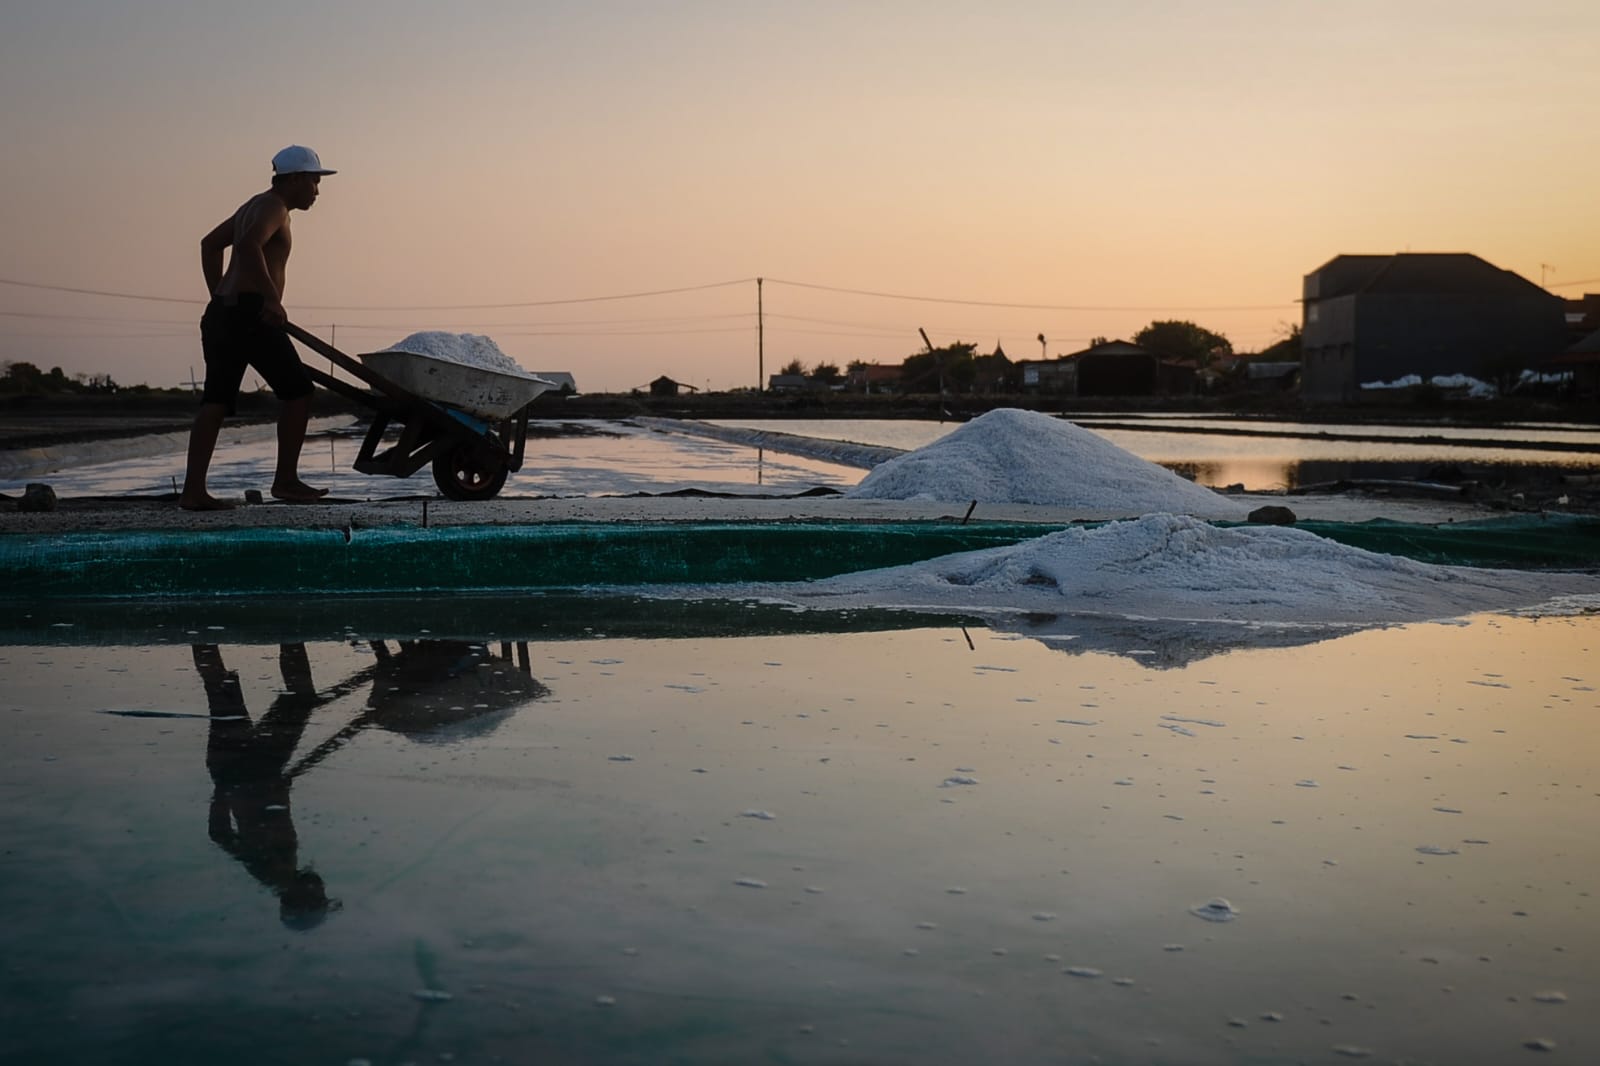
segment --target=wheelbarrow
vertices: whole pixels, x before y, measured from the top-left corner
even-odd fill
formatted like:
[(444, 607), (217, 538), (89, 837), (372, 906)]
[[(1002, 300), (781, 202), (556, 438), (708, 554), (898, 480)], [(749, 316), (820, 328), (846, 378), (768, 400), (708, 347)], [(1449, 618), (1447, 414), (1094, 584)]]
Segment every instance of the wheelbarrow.
[[(374, 411), (372, 421), (352, 468), (362, 473), (406, 478), (431, 463), (434, 480), (442, 495), (455, 501), (489, 500), (499, 493), (508, 475), (522, 467), (530, 405), (539, 395), (558, 387), (548, 380), (473, 367), (418, 353), (395, 351), (365, 353), (355, 359), (292, 322), (284, 324), (287, 334), (370, 387), (365, 390), (312, 365), (305, 368), (315, 382)], [(393, 424), (400, 427), (398, 439), (387, 443), (384, 438)]]

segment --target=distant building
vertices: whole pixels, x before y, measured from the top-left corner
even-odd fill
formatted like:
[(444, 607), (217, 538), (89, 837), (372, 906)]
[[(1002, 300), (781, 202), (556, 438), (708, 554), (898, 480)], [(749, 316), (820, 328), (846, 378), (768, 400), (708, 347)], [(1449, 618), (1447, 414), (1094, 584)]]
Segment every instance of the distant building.
[(774, 392), (796, 392), (805, 391), (813, 387), (812, 380), (803, 374), (774, 374), (769, 376), (768, 390)]
[(992, 353), (974, 357), (973, 364), (972, 392), (982, 394), (1002, 394), (1015, 392), (1019, 376), (1015, 365), (998, 341)]
[[(1584, 400), (1600, 399), (1600, 295), (1590, 294), (1577, 301), (1569, 301), (1568, 325), (1579, 337), (1565, 352), (1545, 360), (1538, 368), (1543, 374), (1560, 373), (1570, 374), (1571, 393), (1574, 398)], [(1577, 305), (1577, 314), (1572, 313), (1573, 305)]]
[(1019, 389), (1025, 393), (1062, 394), (1072, 395), (1076, 393), (1077, 381), (1077, 365), (1060, 356), (1054, 359), (1020, 360), (1013, 363), (1014, 370), (1018, 375)]
[(1065, 360), (1075, 368), (1075, 394), (1079, 397), (1181, 395), (1195, 392), (1197, 368), (1187, 362), (1163, 357), (1156, 352), (1126, 341), (1111, 339), (1066, 356)]
[(1581, 342), (1600, 329), (1600, 293), (1588, 293), (1579, 298), (1565, 301), (1565, 316), (1570, 338), (1574, 343)]
[(576, 394), (576, 387), (574, 375), (568, 372), (533, 371), (534, 376), (554, 382), (557, 387), (553, 392), (563, 396)]
[(886, 393), (896, 391), (902, 378), (902, 369), (899, 365), (857, 364), (849, 369), (847, 375), (847, 385), (850, 390), (866, 393)]
[(693, 386), (678, 382), (664, 375), (652, 381), (649, 386), (650, 395), (657, 397), (676, 397), (680, 391), (685, 389), (691, 392), (699, 391)]
[(1513, 370), (1534, 365), (1568, 346), (1564, 301), (1518, 275), (1466, 253), (1404, 253), (1392, 255), (1340, 255), (1304, 277), (1301, 395), (1309, 401), (1333, 402), (1354, 400), (1362, 383), (1396, 380), (1413, 373), (1428, 381), (1433, 376), (1463, 374), (1491, 381)]
[(1302, 365), (1299, 361), (1277, 361), (1258, 359), (1242, 360), (1242, 384), (1247, 391), (1258, 392), (1288, 391), (1299, 383)]

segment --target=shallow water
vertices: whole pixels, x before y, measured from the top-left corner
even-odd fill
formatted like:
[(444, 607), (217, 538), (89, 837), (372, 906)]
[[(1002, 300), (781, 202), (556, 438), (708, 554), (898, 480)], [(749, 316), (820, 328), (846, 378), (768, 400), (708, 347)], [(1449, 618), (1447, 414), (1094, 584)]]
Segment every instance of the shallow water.
[[(823, 461), (707, 439), (655, 432), (622, 422), (579, 421), (572, 435), (529, 436), (523, 470), (511, 474), (503, 491), (507, 495), (575, 496), (665, 492), (688, 488), (747, 494), (800, 492), (819, 485), (846, 488), (859, 480), (864, 471)], [(184, 454), (177, 452), (101, 463), (0, 482), (0, 491), (19, 494), (27, 482), (48, 481), (59, 497), (176, 493), (184, 480)], [(309, 437), (302, 452), (301, 473), (308, 482), (328, 489), (335, 498), (362, 500), (412, 495), (438, 495), (429, 467), (405, 478), (366, 475), (351, 469), (366, 429)], [(271, 439), (230, 441), (225, 435), (216, 452), (207, 484), (215, 494), (238, 497), (247, 489), (269, 490), (275, 461), (275, 445)]]
[(1362, 632), (1301, 647), (1243, 649), (1158, 671), (1133, 644), (1069, 654), (1028, 639), (939, 624), (894, 631), (716, 636), (691, 623), (624, 640), (590, 624), (458, 633), (427, 633), (428, 603), (394, 602), (381, 632), (345, 630), (337, 608), (272, 634), (208, 609), (48, 628), (0, 650), (6, 735), (0, 773), (0, 1061), (88, 1062), (1088, 1062), (1331, 1061), (1366, 1050), (1378, 1061), (1511, 1061), (1545, 1038), (1569, 1061), (1591, 1061), (1600, 1045), (1600, 925), (1594, 914), (1600, 781), (1594, 769), (1596, 617), (1526, 620), (1493, 616)]
[[(1217, 420), (1098, 415), (1081, 419), (1085, 427), (1139, 457), (1173, 469), (1203, 485), (1218, 488), (1238, 484), (1250, 492), (1274, 491), (1343, 478), (1424, 477), (1437, 465), (1471, 465), (1493, 471), (1496, 467), (1539, 466), (1577, 474), (1600, 469), (1600, 457), (1592, 452), (1559, 451), (1560, 444), (1594, 445), (1600, 434), (1582, 427), (1410, 427), (1253, 422), (1220, 424)], [(959, 427), (962, 423), (913, 420), (726, 420), (715, 424), (908, 449), (923, 447)], [(1320, 440), (1296, 437), (1162, 432), (1164, 426), (1247, 429), (1252, 433), (1323, 433), (1360, 438), (1413, 435), (1432, 439), (1412, 444), (1375, 439)], [(1551, 448), (1468, 446), (1451, 442), (1466, 440), (1502, 440), (1508, 443), (1545, 444)], [(1129, 423), (1150, 422), (1150, 430), (1107, 428), (1096, 423)]]
[[(1469, 475), (1493, 477), (1498, 467), (1539, 466), (1572, 474), (1600, 471), (1600, 457), (1592, 453), (1528, 448), (1465, 447), (1449, 441), (1466, 438), (1558, 445), (1593, 443), (1596, 432), (1579, 427), (1426, 428), (1428, 443), (1404, 444), (1372, 440), (1323, 440), (1097, 428), (1086, 418), (1087, 427), (1134, 455), (1165, 466), (1210, 488), (1243, 485), (1246, 492), (1266, 492), (1343, 478), (1428, 477), (1438, 465), (1470, 467)], [(529, 437), (524, 468), (507, 479), (505, 495), (595, 496), (669, 492), (689, 488), (741, 494), (789, 494), (819, 486), (844, 490), (858, 483), (866, 471), (856, 467), (755, 446), (645, 428), (625, 421), (571, 420), (554, 435)], [(0, 481), (0, 492), (19, 493), (29, 481), (47, 481), (62, 497), (176, 493), (183, 480), (183, 454), (175, 451), (162, 455), (134, 458)], [(343, 499), (365, 500), (437, 493), (428, 468), (405, 479), (361, 474), (351, 469), (364, 429), (313, 436), (305, 445), (301, 468), (306, 479)], [(716, 425), (913, 450), (933, 442), (961, 425), (953, 421), (838, 420), (723, 420)], [(231, 441), (225, 432), (211, 470), (210, 487), (226, 496), (269, 487), (275, 458), (271, 440)], [(1336, 434), (1376, 435), (1406, 432), (1392, 426), (1316, 426)], [(1117, 421), (1204, 427), (1212, 420), (1118, 417)], [(1248, 423), (1252, 431), (1305, 431), (1305, 426), (1290, 423)]]

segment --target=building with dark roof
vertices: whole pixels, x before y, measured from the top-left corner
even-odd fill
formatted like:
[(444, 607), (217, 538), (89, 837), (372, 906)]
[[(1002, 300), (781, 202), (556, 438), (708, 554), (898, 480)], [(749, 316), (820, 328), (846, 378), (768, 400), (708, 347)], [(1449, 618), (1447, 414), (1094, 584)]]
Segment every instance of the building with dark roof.
[(1564, 301), (1522, 277), (1468, 253), (1404, 253), (1392, 255), (1339, 255), (1304, 278), (1302, 396), (1309, 401), (1336, 402), (1356, 399), (1361, 383), (1393, 381), (1413, 373), (1426, 380), (1438, 375), (1464, 374), (1491, 382), (1562, 351), (1568, 343)]
[(1196, 367), (1182, 360), (1168, 357), (1134, 343), (1110, 339), (1064, 357), (1075, 369), (1076, 395), (1083, 397), (1122, 396), (1184, 395), (1195, 392), (1197, 378)]

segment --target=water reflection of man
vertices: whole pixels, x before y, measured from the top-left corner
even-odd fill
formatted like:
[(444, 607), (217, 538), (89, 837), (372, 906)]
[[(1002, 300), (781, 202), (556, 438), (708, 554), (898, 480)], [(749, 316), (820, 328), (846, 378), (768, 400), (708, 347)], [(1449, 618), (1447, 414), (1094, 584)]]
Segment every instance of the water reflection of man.
[(299, 867), (297, 838), (290, 809), (291, 776), (287, 767), (313, 710), (327, 701), (316, 692), (304, 644), (280, 644), (279, 665), (285, 689), (258, 722), (251, 722), (236, 672), (227, 670), (216, 645), (196, 645), (192, 648), (195, 665), (202, 679), (211, 716), (206, 764), (215, 785), (209, 812), (209, 834), (212, 841), (237, 860), (279, 899), (281, 921), (290, 928), (304, 930), (317, 926), (340, 904), (327, 896), (322, 878), (309, 867)]

